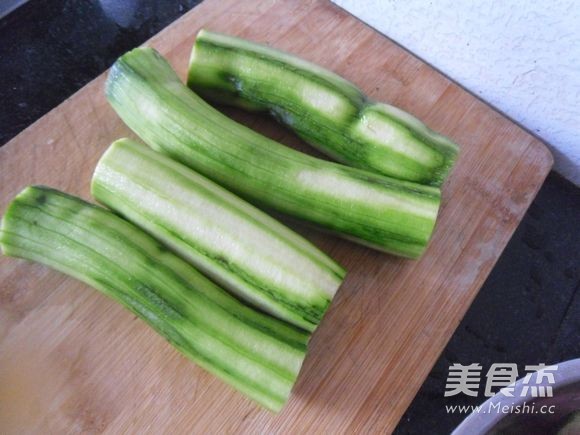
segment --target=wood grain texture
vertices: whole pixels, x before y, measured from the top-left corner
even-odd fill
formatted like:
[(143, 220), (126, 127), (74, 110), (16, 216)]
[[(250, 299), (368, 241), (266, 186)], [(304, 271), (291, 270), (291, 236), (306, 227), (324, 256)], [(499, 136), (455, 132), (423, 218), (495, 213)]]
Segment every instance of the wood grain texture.
[[(147, 43), (161, 51), (184, 78), (194, 36), (202, 26), (277, 46), (330, 68), (360, 86), (370, 97), (395, 104), (419, 117), (431, 127), (453, 138), (462, 147), (459, 161), (445, 187), (438, 225), (429, 249), (420, 261), (402, 260), (309, 230), (299, 229), (349, 270), (348, 277), (310, 345), (310, 352), (288, 406), (277, 416), (270, 414), (182, 357), (142, 322), (94, 290), (45, 267), (13, 259), (0, 258), (0, 422), (1, 432), (86, 433), (214, 433), (233, 432), (340, 433), (391, 431), (411, 401), (504, 248), (551, 167), (553, 158), (541, 142), (403, 49), (328, 2), (283, 0), (261, 1), (207, 0)], [(103, 91), (104, 76), (99, 77), (0, 149), (0, 212), (17, 192), (30, 183), (47, 184), (89, 199), (89, 179), (97, 159), (113, 139), (131, 134), (105, 102)], [(286, 130), (263, 117), (235, 113), (235, 117), (270, 136), (299, 149), (309, 149)]]

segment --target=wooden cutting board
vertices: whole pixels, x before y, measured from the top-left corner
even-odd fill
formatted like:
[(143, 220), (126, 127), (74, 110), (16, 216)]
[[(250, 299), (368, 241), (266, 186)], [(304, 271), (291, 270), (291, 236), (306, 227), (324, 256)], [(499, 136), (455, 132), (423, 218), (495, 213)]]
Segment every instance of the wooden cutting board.
[[(371, 97), (400, 106), (461, 145), (461, 157), (444, 190), (444, 199), (438, 225), (429, 249), (420, 261), (403, 260), (308, 230), (299, 229), (348, 269), (350, 273), (310, 346), (310, 351), (288, 406), (278, 415), (270, 414), (185, 359), (134, 316), (89, 287), (39, 265), (0, 257), (0, 432), (66, 433), (70, 432), (193, 433), (253, 432), (320, 433), (387, 432), (393, 430), (486, 278), (552, 166), (552, 156), (540, 141), (409, 53), (329, 2), (281, 0), (263, 1), (207, 0), (149, 41), (185, 76), (189, 53), (197, 31), (203, 27), (274, 45), (330, 68), (360, 86)], [(0, 213), (15, 193), (30, 183), (47, 184), (89, 199), (89, 180), (96, 161), (112, 140), (130, 133), (104, 100), (103, 74), (0, 149)], [(287, 144), (307, 149), (292, 134), (261, 116), (240, 117), (249, 125)]]

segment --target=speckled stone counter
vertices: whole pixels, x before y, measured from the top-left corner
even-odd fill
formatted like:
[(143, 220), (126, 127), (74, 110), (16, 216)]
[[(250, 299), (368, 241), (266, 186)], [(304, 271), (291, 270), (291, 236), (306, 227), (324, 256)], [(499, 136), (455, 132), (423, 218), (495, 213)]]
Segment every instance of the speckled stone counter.
[(3, 144), (104, 71), (124, 52), (141, 44), (201, 1), (196, 0), (31, 0), (0, 21), (0, 96), (2, 103), (0, 111), (0, 144)]

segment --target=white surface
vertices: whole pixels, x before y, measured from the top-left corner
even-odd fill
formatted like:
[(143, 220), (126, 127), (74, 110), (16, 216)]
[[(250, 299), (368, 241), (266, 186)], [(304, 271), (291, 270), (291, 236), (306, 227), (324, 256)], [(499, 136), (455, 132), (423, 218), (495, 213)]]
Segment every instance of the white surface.
[(25, 3), (28, 0), (0, 0), (0, 18), (2, 18), (7, 15), (18, 7)]
[(468, 0), (332, 0), (337, 4), (411, 51), (537, 135), (550, 145), (556, 161), (555, 169), (580, 186), (580, 2), (576, 0), (486, 0), (479, 2)]

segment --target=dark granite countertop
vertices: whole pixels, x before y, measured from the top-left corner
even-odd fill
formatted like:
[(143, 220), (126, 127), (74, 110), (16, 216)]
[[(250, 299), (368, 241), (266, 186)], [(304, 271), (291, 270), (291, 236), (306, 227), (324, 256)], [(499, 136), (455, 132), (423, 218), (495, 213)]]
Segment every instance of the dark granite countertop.
[[(449, 365), (453, 363), (480, 363), (485, 370), (493, 363), (517, 363), (522, 370), (525, 364), (552, 363), (580, 357), (580, 189), (552, 172), (496, 266), (396, 430), (399, 434), (449, 433), (465, 416), (445, 413), (445, 404), (479, 404), (485, 397), (471, 398), (467, 396), (445, 399), (443, 393)], [(0, 144), (3, 144), (109, 67), (120, 54), (140, 44), (197, 4), (197, 0), (83, 0), (32, 0), (0, 20), (0, 95), (3, 103), (0, 112)]]

